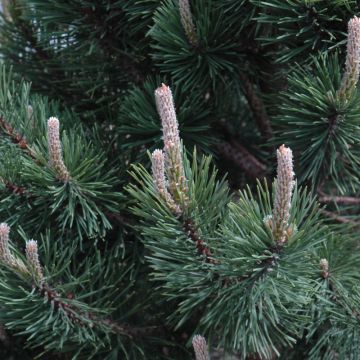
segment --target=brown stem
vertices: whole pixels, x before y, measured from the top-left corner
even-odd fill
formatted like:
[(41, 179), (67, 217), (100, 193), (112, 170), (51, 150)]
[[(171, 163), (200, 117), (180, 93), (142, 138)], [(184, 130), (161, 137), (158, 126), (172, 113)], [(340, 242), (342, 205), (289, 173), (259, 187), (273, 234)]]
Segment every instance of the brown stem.
[(246, 74), (240, 72), (240, 79), (242, 83), (244, 91), (244, 94), (253, 113), (254, 119), (262, 135), (266, 139), (270, 139), (272, 136), (272, 129), (271, 124), (266, 111), (264, 103), (256, 93), (250, 80)]
[[(55, 310), (62, 309), (66, 315), (72, 322), (77, 323), (81, 325), (86, 325), (80, 319), (84, 314), (80, 310), (73, 306), (64, 302), (56, 291), (51, 289), (46, 285), (42, 285), (39, 289), (42, 296), (46, 297), (49, 303), (51, 303)], [(72, 294), (68, 296), (69, 300), (73, 299), (74, 297)]]
[(352, 220), (345, 217), (341, 216), (329, 211), (323, 210), (321, 210), (321, 213), (335, 221), (341, 223), (345, 223), (352, 224), (358, 226), (360, 225), (360, 223), (357, 221)]
[(133, 225), (135, 224), (134, 220), (130, 218), (119, 213), (114, 213), (105, 208), (103, 208), (103, 211), (106, 216), (110, 219), (114, 220), (116, 222), (121, 225), (128, 226)]
[[(129, 337), (138, 337), (147, 336), (157, 331), (158, 332), (160, 328), (155, 326), (142, 328), (138, 327), (133, 328), (126, 324), (120, 324), (110, 319), (102, 319), (96, 314), (84, 311), (73, 305), (62, 300), (59, 294), (55, 290), (51, 289), (45, 284), (39, 289), (42, 296), (46, 297), (48, 301), (56, 310), (59, 309), (63, 310), (65, 314), (72, 322), (85, 327), (87, 324), (82, 319), (86, 318), (90, 321), (88, 326), (92, 327), (92, 324), (106, 326), (109, 328), (115, 333)], [(72, 293), (67, 296), (70, 302), (74, 297)]]
[(243, 146), (235, 141), (229, 142), (223, 142), (217, 145), (217, 148), (220, 154), (226, 158), (231, 161), (245, 172), (249, 177), (254, 178), (261, 178), (265, 176), (266, 170), (266, 166), (262, 163), (254, 156)]
[(15, 194), (20, 196), (24, 196), (29, 195), (24, 187), (17, 186), (17, 185), (5, 180), (3, 180), (6, 188), (11, 192)]
[(105, 325), (109, 326), (115, 333), (122, 334), (132, 338), (142, 338), (148, 336), (163, 336), (168, 331), (162, 326), (154, 326), (136, 327), (132, 327), (127, 324), (120, 325), (115, 321), (108, 319), (100, 321)]
[(201, 239), (196, 229), (194, 222), (190, 219), (185, 219), (183, 222), (183, 226), (186, 233), (193, 241), (194, 242), (199, 255), (201, 255), (205, 257), (205, 261), (208, 263), (215, 264), (219, 264), (219, 261), (215, 259), (212, 257), (212, 253), (209, 247), (206, 246), (204, 240)]
[(11, 141), (15, 144), (21, 149), (28, 155), (32, 158), (36, 159), (35, 153), (34, 152), (30, 147), (26, 140), (22, 135), (15, 131), (13, 127), (2, 117), (0, 117), (0, 126), (5, 134), (10, 137)]
[(344, 196), (335, 196), (322, 194), (319, 198), (319, 201), (323, 203), (331, 203), (333, 202), (338, 204), (351, 205), (360, 205), (360, 198)]

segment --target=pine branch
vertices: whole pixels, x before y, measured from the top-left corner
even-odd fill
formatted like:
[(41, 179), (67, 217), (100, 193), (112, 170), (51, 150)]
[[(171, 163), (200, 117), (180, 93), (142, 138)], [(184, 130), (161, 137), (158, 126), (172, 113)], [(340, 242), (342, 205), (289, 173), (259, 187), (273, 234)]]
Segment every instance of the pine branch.
[[(158, 281), (165, 280), (166, 295), (180, 301), (179, 309), (173, 316), (173, 320), (181, 324), (193, 317), (194, 312), (202, 303), (206, 308), (200, 323), (211, 332), (212, 320), (227, 324), (234, 321), (232, 330), (226, 329), (232, 338), (222, 341), (233, 345), (239, 331), (234, 323), (243, 323), (252, 319), (260, 324), (262, 333), (273, 331), (272, 339), (282, 342), (284, 332), (295, 335), (299, 330), (297, 324), (304, 320), (297, 317), (299, 309), (299, 298), (286, 299), (289, 288), (298, 290), (304, 308), (308, 303), (309, 298), (301, 295), (308, 291), (312, 291), (308, 276), (311, 263), (305, 262), (296, 270), (288, 260), (290, 256), (303, 259), (314, 245), (322, 240), (322, 229), (318, 225), (318, 210), (313, 205), (312, 197), (306, 191), (300, 192), (296, 189), (292, 198), (293, 182), (291, 151), (283, 146), (278, 151), (278, 173), (272, 210), (271, 197), (267, 186), (263, 187), (259, 184), (256, 201), (250, 189), (240, 193), (239, 201), (233, 202), (229, 201), (223, 202), (217, 195), (221, 187), (215, 184), (215, 177), (208, 174), (209, 166), (198, 165), (196, 154), (193, 155), (193, 167), (185, 160), (185, 173), (189, 188), (189, 207), (184, 209), (185, 216), (194, 219), (189, 234), (185, 238), (181, 219), (173, 211), (160, 192), (156, 176), (152, 176), (142, 167), (136, 167), (132, 174), (139, 186), (130, 186), (129, 191), (137, 200), (133, 212), (144, 220), (141, 227), (144, 238), (145, 246), (149, 246), (150, 253), (149, 257), (154, 269), (154, 276)], [(241, 339), (243, 357), (256, 353), (268, 359), (270, 353), (278, 351), (272, 340), (265, 340), (258, 346), (254, 345), (247, 339)], [(269, 316), (281, 316), (270, 329), (267, 323), (260, 320), (263, 315), (256, 307), (254, 298), (255, 294), (259, 300), (268, 303), (267, 308), (277, 308), (269, 312)], [(198, 253), (204, 254), (205, 258), (214, 251), (214, 266), (205, 266), (195, 254), (188, 240), (189, 235)], [(241, 304), (243, 311), (237, 320), (226, 306), (233, 306), (232, 291), (243, 294), (235, 297)], [(273, 289), (281, 287), (284, 297), (279, 308), (279, 302), (272, 299), (268, 286)], [(293, 313), (291, 319), (281, 311), (284, 302), (288, 301)], [(211, 241), (213, 249), (201, 248), (204, 244), (200, 234)], [(286, 280), (276, 280), (286, 272)], [(298, 323), (294, 323), (294, 318), (299, 319)], [(225, 331), (225, 325), (220, 328)]]
[(360, 205), (360, 198), (347, 196), (341, 196), (327, 195), (323, 193), (319, 193), (321, 194), (318, 199), (319, 199), (320, 202), (325, 203), (332, 203), (348, 205)]
[(341, 62), (339, 56), (335, 53), (330, 55), (321, 55), (313, 59), (311, 67), (296, 67), (288, 78), (289, 87), (282, 97), (279, 115), (274, 118), (274, 122), (279, 128), (277, 135), (277, 141), (290, 145), (299, 157), (299, 182), (311, 181), (313, 188), (317, 187), (324, 181), (332, 181), (339, 193), (344, 194), (357, 188), (359, 180), (359, 158), (358, 154), (359, 134), (357, 123), (357, 114), (359, 110), (359, 98), (360, 94), (356, 88), (350, 98), (340, 99), (337, 91), (341, 85)]
[(194, 223), (190, 218), (187, 218), (183, 220), (183, 227), (186, 234), (186, 235), (190, 237), (194, 243), (198, 252), (198, 254), (204, 256), (206, 262), (208, 263), (215, 264), (219, 264), (219, 261), (213, 258), (211, 249), (207, 246), (205, 244), (204, 240), (199, 236), (198, 232)]
[[(67, 317), (74, 323), (81, 325), (86, 325), (80, 318), (86, 316), (86, 314), (81, 312), (80, 309), (76, 308), (76, 307), (66, 303), (62, 300), (59, 294), (54, 290), (50, 288), (46, 285), (41, 286), (43, 287), (38, 288), (39, 292), (40, 292), (41, 296), (46, 297), (48, 301), (52, 306), (56, 310), (60, 309), (63, 310)], [(74, 298), (74, 294), (67, 296), (71, 299)], [(88, 313), (88, 318), (92, 320), (92, 316)]]
[(226, 287), (230, 285), (244, 281), (252, 277), (252, 284), (261, 279), (268, 273), (274, 270), (280, 259), (280, 255), (284, 247), (285, 243), (281, 243), (269, 246), (263, 253), (264, 257), (270, 253), (271, 253), (271, 256), (257, 262), (256, 269), (262, 268), (253, 277), (255, 269), (253, 268), (250, 269), (243, 275), (234, 279), (227, 278), (223, 280), (223, 285)]
[(246, 74), (240, 72), (239, 76), (242, 82), (244, 93), (246, 97), (253, 114), (256, 123), (262, 135), (266, 139), (270, 139), (272, 136), (272, 129), (270, 121), (266, 111), (265, 105), (259, 96), (257, 95), (249, 78)]
[(27, 191), (24, 187), (18, 186), (15, 184), (3, 179), (5, 186), (9, 191), (17, 195), (22, 196), (27, 196), (29, 195)]
[[(271, 256), (258, 262), (261, 270), (256, 275), (254, 278), (255, 281), (259, 279), (265, 274), (273, 270), (278, 262), (280, 255), (284, 246), (287, 242), (289, 238), (293, 233), (293, 229), (289, 223), (291, 208), (291, 203), (295, 182), (294, 183), (293, 157), (291, 149), (287, 148), (283, 145), (277, 150), (277, 175), (272, 215), (269, 216), (264, 219), (265, 224), (271, 231), (276, 242), (263, 252), (264, 257), (270, 252)], [(239, 279), (241, 281), (246, 279), (254, 274), (254, 269), (252, 269)]]
[(24, 137), (19, 133), (8, 123), (4, 117), (0, 117), (0, 126), (5, 134), (9, 137), (14, 144), (15, 144), (33, 159), (37, 159), (35, 153), (31, 148)]
[(101, 321), (103, 325), (109, 326), (115, 333), (122, 334), (126, 334), (130, 338), (136, 339), (148, 337), (159, 336), (165, 338), (167, 333), (170, 331), (164, 325), (158, 326), (147, 326), (141, 327), (131, 326), (128, 324), (121, 324), (121, 325), (114, 321), (110, 319), (106, 319)]
[(254, 178), (261, 178), (265, 176), (266, 170), (266, 166), (262, 163), (243, 146), (235, 141), (228, 142), (223, 142), (217, 145), (217, 148), (220, 154), (232, 162), (246, 173), (249, 177)]
[[(160, 335), (165, 336), (167, 331), (161, 326), (156, 326), (134, 327), (128, 324), (122, 324), (109, 318), (102, 318), (98, 315), (87, 311), (85, 312), (75, 305), (64, 301), (58, 293), (53, 289), (44, 284), (44, 286), (38, 288), (39, 293), (48, 300), (48, 301), (55, 310), (61, 309), (72, 322), (80, 326), (90, 326), (91, 328), (95, 326), (104, 326), (113, 332), (120, 335), (126, 336), (129, 338), (142, 338), (150, 336)], [(77, 297), (72, 293), (67, 295), (69, 302)]]
[(273, 55), (275, 62), (281, 64), (297, 62), (302, 63), (309, 60), (309, 54), (318, 52), (319, 50), (324, 52), (336, 47), (341, 43), (345, 29), (345, 21), (343, 20), (357, 12), (345, 1), (335, 1), (329, 9), (327, 2), (317, 1), (303, 1), (294, 3), (290, 1), (279, 0), (265, 1), (262, 0), (257, 3), (260, 8), (260, 13), (257, 19), (258, 25), (260, 24), (260, 28), (266, 26), (271, 27), (271, 32), (267, 34), (264, 32), (260, 38), (261, 44), (266, 45), (266, 49), (270, 45), (278, 45), (278, 49), (269, 49), (269, 53)]
[(113, 220), (117, 222), (118, 224), (126, 226), (130, 226), (135, 224), (135, 222), (133, 218), (128, 217), (123, 214), (112, 212), (105, 208), (102, 208), (103, 213), (111, 220)]
[(360, 225), (360, 222), (352, 220), (342, 216), (338, 215), (333, 212), (325, 210), (322, 209), (321, 212), (322, 214), (331, 219), (337, 222), (346, 224), (350, 224), (358, 226)]
[[(359, 259), (354, 248), (358, 247), (356, 238), (348, 237), (345, 233), (341, 234), (338, 234), (330, 238), (324, 247), (320, 254), (326, 257), (319, 260), (319, 269), (321, 276), (318, 281), (318, 289), (321, 291), (316, 295), (313, 308), (317, 310), (312, 315), (311, 328), (309, 330), (313, 342), (308, 351), (312, 358), (316, 359), (340, 357), (341, 358), (346, 357), (348, 353), (355, 358), (359, 358), (360, 350), (356, 343), (352, 340), (358, 338), (360, 318), (359, 287), (357, 286), (359, 279), (357, 268), (359, 263)], [(307, 339), (311, 338), (308, 334)]]

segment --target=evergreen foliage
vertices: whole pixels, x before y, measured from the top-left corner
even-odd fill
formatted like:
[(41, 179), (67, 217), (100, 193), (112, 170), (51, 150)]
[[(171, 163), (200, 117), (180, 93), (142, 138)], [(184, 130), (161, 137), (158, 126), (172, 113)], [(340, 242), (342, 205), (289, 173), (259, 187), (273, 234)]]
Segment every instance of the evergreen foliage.
[[(160, 77), (145, 81), (142, 87), (136, 87), (129, 91), (128, 95), (125, 97), (121, 106), (121, 122), (119, 132), (121, 136), (121, 142), (120, 147), (126, 151), (140, 146), (141, 148), (138, 154), (140, 159), (146, 155), (146, 151), (145, 144), (149, 149), (153, 150), (161, 145), (161, 124), (158, 118), (155, 105), (154, 90), (159, 84), (166, 81)], [(186, 96), (180, 87), (175, 90), (174, 95), (177, 105), (181, 112), (179, 119), (180, 130), (183, 135), (184, 143), (190, 147), (196, 145), (203, 150), (209, 152), (211, 144), (217, 140), (210, 136), (210, 117), (211, 112), (210, 105), (200, 91), (191, 90), (192, 97)], [(192, 113), (195, 108), (198, 112)]]
[[(196, 33), (199, 43), (195, 46), (189, 42), (179, 16), (179, 1), (169, 0), (154, 13), (154, 24), (149, 33), (154, 42), (152, 46), (154, 50), (153, 59), (160, 69), (169, 74), (176, 81), (180, 82), (184, 91), (197, 86), (202, 89), (215, 84), (217, 79), (227, 79), (237, 68), (237, 41), (241, 32), (241, 27), (246, 27), (246, 17), (239, 28), (238, 22), (243, 16), (239, 17), (231, 16), (230, 21), (224, 14), (229, 11), (233, 2), (226, 1), (224, 6), (220, 6), (214, 1), (198, 1), (193, 7), (193, 14)], [(236, 10), (239, 15), (246, 10), (245, 1), (241, 1)], [(198, 14), (205, 15), (198, 18)], [(188, 71), (195, 68), (197, 71)]]
[[(127, 302), (131, 302), (134, 283), (133, 279), (134, 268), (128, 260), (122, 263), (116, 249), (106, 252), (106, 257), (96, 250), (76, 264), (71, 264), (70, 260), (74, 255), (77, 247), (67, 244), (65, 250), (59, 250), (65, 245), (55, 241), (49, 232), (41, 239), (42, 251), (40, 258), (43, 262), (45, 281), (40, 281), (34, 278), (34, 273), (22, 254), (14, 249), (16, 260), (25, 263), (28, 271), (24, 272), (16, 266), (10, 266), (2, 261), (0, 286), (2, 307), (1, 318), (2, 323), (15, 334), (19, 334), (27, 339), (27, 347), (35, 348), (39, 355), (49, 352), (62, 353), (70, 353), (73, 359), (88, 359), (93, 358), (95, 354), (106, 359), (111, 359), (122, 354), (129, 358), (142, 358), (142, 351), (135, 343), (129, 342), (133, 335), (126, 322), (133, 316), (134, 307), (129, 311), (124, 311)], [(113, 321), (112, 317), (116, 317), (117, 321)]]
[(313, 60), (313, 66), (308, 69), (297, 67), (288, 77), (289, 91), (284, 93), (280, 113), (276, 120), (279, 127), (278, 141), (288, 144), (301, 156), (299, 170), (301, 180), (309, 179), (313, 185), (326, 179), (334, 182), (339, 191), (345, 193), (348, 187), (351, 187), (351, 191), (356, 191), (359, 183), (359, 152), (358, 145), (360, 140), (357, 119), (359, 98), (357, 91), (346, 104), (338, 97), (337, 92), (341, 84), (341, 67), (337, 56), (321, 55)]
[(28, 227), (40, 229), (46, 227), (53, 221), (57, 229), (64, 231), (68, 229), (75, 228), (77, 236), (104, 236), (106, 230), (112, 226), (103, 211), (118, 211), (121, 194), (115, 190), (119, 183), (115, 175), (115, 169), (111, 169), (111, 165), (106, 163), (105, 154), (95, 148), (91, 141), (92, 134), (87, 132), (78, 125), (71, 126), (74, 115), (70, 113), (64, 113), (64, 124), (67, 128), (68, 133), (62, 132), (62, 141), (64, 149), (64, 160), (71, 177), (69, 181), (58, 181), (56, 172), (49, 162), (49, 154), (46, 123), (47, 114), (59, 113), (58, 107), (45, 99), (39, 98), (32, 99), (29, 94), (29, 86), (24, 83), (17, 85), (13, 82), (11, 74), (3, 65), (1, 69), (1, 82), (3, 86), (0, 91), (1, 113), (1, 127), (6, 136), (3, 140), (2, 148), (9, 162), (14, 162), (10, 175), (8, 167), (4, 166), (1, 176), (3, 180), (3, 187), (7, 196), (3, 199), (4, 205), (1, 209), (3, 218), (14, 223), (18, 222), (24, 216)]
[(306, 61), (311, 53), (315, 54), (319, 51), (327, 51), (337, 47), (344, 43), (346, 31), (346, 23), (342, 19), (348, 19), (359, 12), (359, 5), (357, 1), (337, 0), (332, 0), (331, 2), (321, 1), (310, 1), (286, 0), (264, 1), (252, 0), (253, 3), (259, 7), (260, 13), (258, 17), (258, 21), (268, 26), (269, 33), (261, 39), (266, 46), (270, 45), (275, 47), (274, 61), (284, 63), (295, 60), (300, 61)]
[(185, 176), (188, 181), (188, 193), (189, 203), (179, 216), (158, 194), (152, 177), (143, 167), (135, 167), (132, 174), (139, 186), (133, 185), (127, 190), (138, 201), (132, 212), (143, 220), (140, 229), (150, 253), (148, 257), (152, 267), (154, 280), (163, 282), (162, 296), (178, 300), (178, 307), (169, 320), (179, 327), (200, 311), (199, 328), (227, 349), (238, 351), (244, 358), (255, 353), (267, 359), (280, 354), (280, 349), (295, 342), (295, 337), (300, 337), (310, 320), (308, 308), (312, 301), (316, 276), (320, 270), (317, 249), (327, 238), (327, 227), (322, 227), (318, 217), (319, 213), (313, 203), (312, 196), (303, 191), (296, 189), (292, 199), (286, 245), (278, 239), (278, 234), (269, 224), (273, 201), (266, 185), (257, 184), (257, 201), (249, 189), (242, 191), (236, 201), (229, 199), (226, 183), (216, 181), (216, 173), (209, 168), (210, 158), (204, 158), (198, 165), (195, 154), (192, 167), (185, 158)]
[(356, 0), (70, 0), (1, 0), (0, 31), (0, 358), (5, 360), (148, 359), (226, 359), (233, 356), (240, 360), (327, 360), (360, 358), (359, 214), (360, 152), (359, 99), (360, 45), (360, 2)]

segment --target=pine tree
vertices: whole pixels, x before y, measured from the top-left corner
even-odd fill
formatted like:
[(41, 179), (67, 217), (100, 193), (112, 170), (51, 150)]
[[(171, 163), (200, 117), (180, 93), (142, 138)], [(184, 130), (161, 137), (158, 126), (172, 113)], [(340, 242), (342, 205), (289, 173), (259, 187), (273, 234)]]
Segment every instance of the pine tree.
[(360, 4), (357, 0), (103, 0), (97, 1), (3, 0), (0, 27), (0, 359), (7, 359), (214, 359), (217, 351), (222, 357), (248, 360), (299, 359), (360, 359), (360, 274), (359, 228), (360, 136), (359, 116)]

